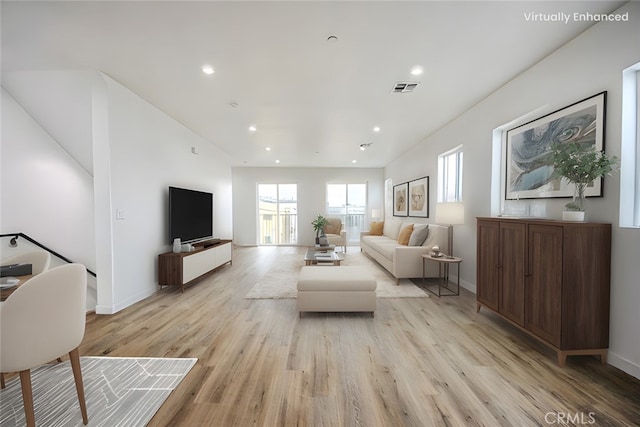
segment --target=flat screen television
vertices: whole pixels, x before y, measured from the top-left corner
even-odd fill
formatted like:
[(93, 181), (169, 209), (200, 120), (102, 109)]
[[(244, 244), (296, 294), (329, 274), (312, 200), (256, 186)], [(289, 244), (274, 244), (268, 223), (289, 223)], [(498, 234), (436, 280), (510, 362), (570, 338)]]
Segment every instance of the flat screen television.
[(209, 238), (213, 236), (213, 194), (211, 193), (169, 186), (169, 230), (170, 244), (176, 238), (180, 238), (181, 242), (192, 242)]

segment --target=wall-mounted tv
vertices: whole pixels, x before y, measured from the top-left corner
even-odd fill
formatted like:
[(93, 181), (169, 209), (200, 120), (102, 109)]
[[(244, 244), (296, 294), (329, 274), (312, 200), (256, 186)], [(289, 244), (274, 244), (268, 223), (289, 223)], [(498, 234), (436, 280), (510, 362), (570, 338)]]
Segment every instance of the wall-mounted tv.
[(169, 187), (169, 230), (170, 244), (176, 238), (180, 238), (181, 242), (191, 242), (206, 239), (212, 237), (213, 233), (213, 194), (211, 193), (175, 187)]

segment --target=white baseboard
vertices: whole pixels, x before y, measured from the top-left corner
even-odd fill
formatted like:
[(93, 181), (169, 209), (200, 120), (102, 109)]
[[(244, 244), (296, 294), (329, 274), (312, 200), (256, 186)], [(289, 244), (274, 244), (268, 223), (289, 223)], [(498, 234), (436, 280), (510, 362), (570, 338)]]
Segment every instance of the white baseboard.
[(634, 363), (624, 358), (609, 350), (607, 357), (608, 364), (609, 364), (619, 369), (636, 378), (640, 379), (640, 365)]
[(114, 314), (119, 311), (132, 305), (158, 292), (155, 286), (154, 288), (140, 292), (124, 301), (118, 303), (112, 306), (102, 305), (96, 305), (95, 312), (96, 310), (96, 314)]

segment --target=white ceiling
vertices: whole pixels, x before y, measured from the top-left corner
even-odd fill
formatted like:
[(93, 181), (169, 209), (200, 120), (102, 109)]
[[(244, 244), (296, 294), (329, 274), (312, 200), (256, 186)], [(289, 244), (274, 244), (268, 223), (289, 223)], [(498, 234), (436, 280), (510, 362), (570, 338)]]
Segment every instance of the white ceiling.
[[(1, 2), (2, 73), (25, 70), (96, 69), (104, 72), (230, 155), (234, 166), (276, 166), (275, 159), (280, 160), (279, 166), (356, 167), (382, 167), (590, 26), (588, 22), (529, 22), (525, 13), (613, 12), (623, 1), (541, 2), (417, 2), (314, 2), (128, 1), (98, 2)], [(394, 94), (390, 90), (396, 81), (421, 81), (414, 93)], [(415, 78), (409, 72), (415, 64), (424, 67), (424, 74)], [(200, 70), (205, 63), (213, 66), (216, 72), (209, 77)], [(373, 143), (366, 151), (360, 151), (359, 144)], [(338, 36), (338, 43), (326, 42), (330, 35)], [(253, 134), (248, 129), (251, 124), (258, 128)], [(372, 132), (375, 125), (382, 129), (379, 133)]]

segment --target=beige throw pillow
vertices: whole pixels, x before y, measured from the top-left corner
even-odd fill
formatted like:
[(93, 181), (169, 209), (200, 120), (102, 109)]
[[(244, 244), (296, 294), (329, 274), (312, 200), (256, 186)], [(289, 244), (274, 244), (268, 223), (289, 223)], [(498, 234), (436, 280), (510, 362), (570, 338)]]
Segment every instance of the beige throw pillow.
[(413, 224), (410, 224), (402, 229), (399, 234), (398, 236), (398, 240), (397, 240), (400, 245), (408, 245), (410, 238), (411, 234), (413, 231)]
[(385, 222), (372, 222), (370, 225), (370, 230), (369, 235), (381, 236), (383, 231), (384, 223)]

